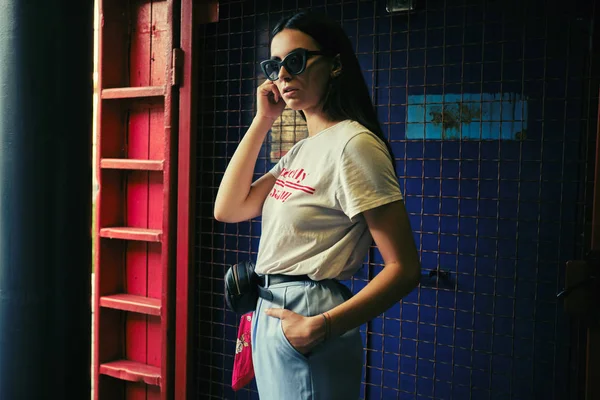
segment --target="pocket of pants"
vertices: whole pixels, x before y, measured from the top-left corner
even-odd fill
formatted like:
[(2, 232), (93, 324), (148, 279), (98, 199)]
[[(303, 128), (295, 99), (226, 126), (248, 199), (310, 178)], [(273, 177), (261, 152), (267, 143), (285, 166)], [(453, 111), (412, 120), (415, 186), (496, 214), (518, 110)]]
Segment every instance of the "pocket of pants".
[(283, 343), (284, 347), (286, 347), (291, 353), (297, 357), (301, 358), (303, 360), (307, 360), (307, 356), (304, 355), (297, 350), (289, 341), (284, 332), (283, 327), (282, 320), (278, 320), (278, 331), (280, 338), (280, 339)]

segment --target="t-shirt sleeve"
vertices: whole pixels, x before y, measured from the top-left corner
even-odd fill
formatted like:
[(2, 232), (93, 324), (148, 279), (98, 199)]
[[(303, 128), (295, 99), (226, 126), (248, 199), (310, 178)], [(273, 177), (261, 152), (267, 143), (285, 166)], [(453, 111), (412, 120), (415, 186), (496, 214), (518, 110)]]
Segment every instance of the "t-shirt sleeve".
[(284, 168), (283, 165), (284, 159), (282, 158), (271, 168), (269, 172), (273, 177), (278, 178), (281, 172), (282, 168)]
[(341, 155), (338, 172), (339, 180), (336, 192), (336, 197), (342, 211), (351, 219), (362, 212), (399, 200), (403, 198), (385, 144), (372, 134), (367, 132), (353, 136), (347, 143)]

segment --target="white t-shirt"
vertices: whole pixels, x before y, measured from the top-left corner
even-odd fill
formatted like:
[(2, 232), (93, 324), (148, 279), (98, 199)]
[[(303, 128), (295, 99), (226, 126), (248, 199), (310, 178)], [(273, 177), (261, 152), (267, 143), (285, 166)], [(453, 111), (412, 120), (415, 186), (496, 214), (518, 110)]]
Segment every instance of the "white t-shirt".
[(308, 275), (313, 280), (336, 278), (341, 280), (350, 278), (362, 265), (372, 241), (371, 235), (362, 212), (389, 203), (403, 199), (385, 144), (358, 122), (348, 120), (339, 123), (299, 142), (284, 156), (270, 172), (277, 180), (272, 190), (265, 200), (262, 212), (262, 233), (259, 245), (256, 272), (262, 274)]

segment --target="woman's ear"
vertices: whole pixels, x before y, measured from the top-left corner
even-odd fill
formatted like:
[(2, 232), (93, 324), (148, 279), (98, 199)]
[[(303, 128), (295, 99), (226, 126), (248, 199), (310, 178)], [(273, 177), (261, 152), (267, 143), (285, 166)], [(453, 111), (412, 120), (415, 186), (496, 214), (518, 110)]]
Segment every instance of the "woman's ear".
[(337, 78), (342, 72), (342, 65), (341, 61), (340, 54), (337, 54), (333, 59), (331, 74), (332, 79), (333, 78)]

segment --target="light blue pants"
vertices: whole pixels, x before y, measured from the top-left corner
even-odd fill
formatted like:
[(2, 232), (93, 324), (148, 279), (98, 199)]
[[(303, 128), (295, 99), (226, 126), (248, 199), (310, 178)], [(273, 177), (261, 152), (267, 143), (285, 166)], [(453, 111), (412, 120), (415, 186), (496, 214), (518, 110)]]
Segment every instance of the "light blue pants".
[(352, 400), (359, 399), (360, 393), (363, 359), (363, 343), (358, 327), (339, 337), (328, 340), (318, 345), (306, 356), (301, 354), (289, 343), (282, 330), (281, 321), (277, 318), (267, 316), (263, 311), (268, 308), (284, 308), (305, 316), (313, 316), (329, 310), (351, 297), (351, 292), (343, 285), (334, 281), (308, 282), (300, 282), (279, 283), (268, 287), (273, 295), (273, 302), (260, 298), (252, 323), (252, 354), (256, 381), (260, 400)]

